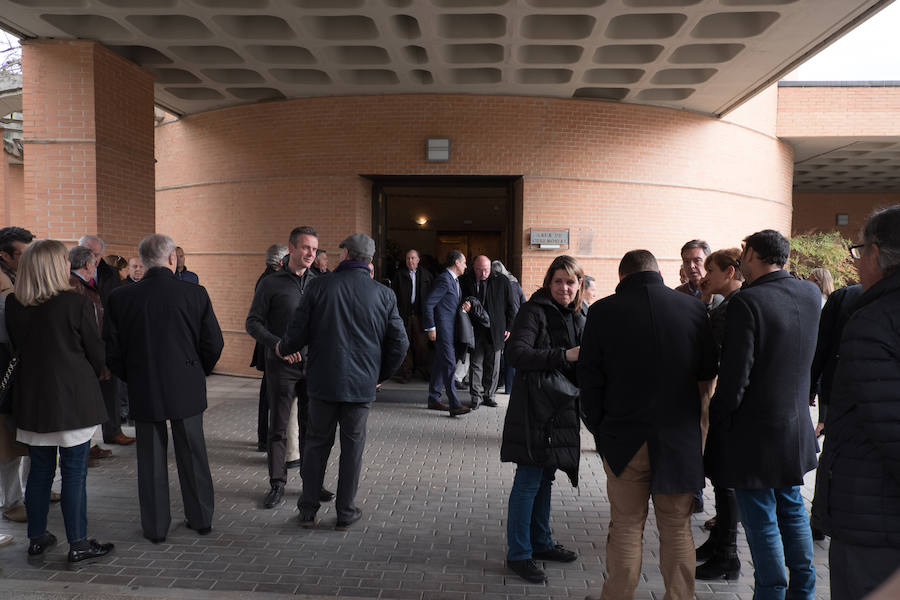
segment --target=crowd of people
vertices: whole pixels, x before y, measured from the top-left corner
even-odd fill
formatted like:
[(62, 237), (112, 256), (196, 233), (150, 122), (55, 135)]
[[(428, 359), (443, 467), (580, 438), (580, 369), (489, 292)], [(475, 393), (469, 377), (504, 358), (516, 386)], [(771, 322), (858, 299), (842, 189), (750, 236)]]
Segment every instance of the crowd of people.
[[(312, 226), (293, 228), (285, 245), (271, 245), (245, 322), (256, 344), (250, 363), (261, 372), (256, 448), (267, 455), (269, 481), (261, 505), (269, 510), (283, 503), (288, 469), (299, 466), (303, 488), (297, 504), (300, 526), (313, 527), (322, 503), (335, 500), (336, 529), (347, 529), (362, 517), (356, 502), (369, 413), (380, 384), (393, 376), (402, 384), (418, 374), (429, 383), (424, 407), (458, 418), (482, 407), (494, 407), (501, 380), (510, 396), (499, 446), (502, 461), (516, 464), (507, 517), (507, 568), (530, 583), (547, 582), (543, 561), (578, 561), (578, 553), (555, 542), (551, 527), (552, 485), (559, 469), (578, 487), (582, 422), (592, 435), (606, 474), (610, 518), (605, 557), (607, 578), (597, 599), (633, 598), (641, 573), (644, 529), (652, 497), (660, 538), (659, 559), (667, 598), (693, 598), (695, 580), (734, 580), (739, 576), (738, 523), (743, 525), (754, 569), (754, 598), (814, 598), (813, 539), (830, 535), (831, 598), (862, 598), (900, 567), (900, 205), (873, 213), (851, 251), (861, 283), (836, 290), (830, 272), (817, 267), (805, 282), (785, 270), (791, 243), (777, 231), (764, 230), (745, 237), (741, 247), (717, 249), (696, 238), (682, 246), (682, 283), (667, 288), (655, 255), (644, 249), (628, 251), (619, 262), (616, 293), (599, 299), (596, 284), (573, 256), (559, 256), (549, 265), (540, 287), (529, 296), (501, 262), (452, 250), (438, 273), (421, 268), (419, 251), (411, 248), (388, 286), (373, 280), (375, 242), (361, 232), (343, 239), (333, 272)], [(58, 541), (46, 528), (57, 459), (62, 480), (61, 504), (72, 563), (105, 555), (114, 547), (87, 537), (86, 486), (87, 466), (108, 450), (90, 445), (98, 425), (107, 444), (134, 443), (121, 429), (122, 405), (135, 425), (141, 526), (150, 542), (164, 542), (171, 523), (165, 453), (171, 428), (187, 526), (205, 536), (213, 524), (213, 487), (203, 430), (207, 380), (223, 349), (222, 335), (207, 293), (171, 238), (154, 233), (141, 241), (136, 258), (105, 257), (102, 239), (86, 235), (73, 249), (12, 226), (0, 230), (1, 365), (13, 380), (0, 434), (0, 490), (6, 511), (24, 502), (31, 555), (40, 555)], [(716, 516), (706, 523), (710, 538), (695, 548), (691, 526), (707, 477), (713, 484)], [(326, 465), (338, 431), (341, 449), (335, 494), (324, 486)], [(811, 519), (801, 496), (803, 477), (819, 465)], [(809, 408), (818, 401), (819, 424), (811, 423)], [(817, 439), (828, 431), (820, 461)], [(467, 380), (468, 403), (456, 391)]]

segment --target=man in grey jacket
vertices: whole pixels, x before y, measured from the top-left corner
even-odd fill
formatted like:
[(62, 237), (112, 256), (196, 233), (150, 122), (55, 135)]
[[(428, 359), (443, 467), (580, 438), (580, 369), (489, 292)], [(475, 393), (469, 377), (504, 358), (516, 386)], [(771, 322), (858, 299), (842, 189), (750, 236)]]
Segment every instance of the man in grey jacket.
[(374, 240), (365, 234), (353, 234), (341, 242), (341, 262), (331, 275), (313, 280), (307, 289), (285, 335), (276, 347), (276, 355), (290, 359), (303, 347), (309, 345), (309, 364), (308, 373), (309, 419), (301, 469), (303, 493), (298, 503), (300, 524), (304, 527), (314, 526), (320, 502), (319, 495), (336, 430), (339, 423), (341, 448), (336, 505), (337, 517), (336, 528), (345, 529), (361, 518), (361, 512), (354, 503), (361, 467), (369, 409), (375, 398), (377, 383), (388, 378), (400, 367), (410, 344), (397, 309), (397, 300), (393, 291), (370, 278), (369, 267), (375, 251)]

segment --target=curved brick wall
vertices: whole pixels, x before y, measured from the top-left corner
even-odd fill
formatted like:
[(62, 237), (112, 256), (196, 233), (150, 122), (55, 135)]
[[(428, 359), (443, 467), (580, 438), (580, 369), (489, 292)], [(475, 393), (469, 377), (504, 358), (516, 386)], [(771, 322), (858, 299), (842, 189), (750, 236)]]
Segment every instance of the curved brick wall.
[[(196, 115), (157, 127), (157, 230), (171, 235), (186, 249), (189, 264), (209, 290), (226, 337), (226, 349), (218, 368), (220, 372), (247, 373), (252, 344), (242, 327), (267, 245), (284, 241), (292, 226), (309, 223), (320, 231), (320, 245), (333, 250), (350, 231), (371, 231), (371, 185), (358, 174), (522, 175), (522, 222), (525, 233), (532, 227), (570, 229), (570, 253), (579, 258), (607, 294), (615, 288), (617, 260), (627, 250), (644, 246), (660, 257), (667, 282), (676, 284), (681, 243), (696, 236), (707, 239), (713, 247), (734, 246), (747, 234), (766, 227), (791, 233), (792, 148), (774, 138), (774, 94), (768, 91), (723, 121), (684, 112), (620, 103), (514, 97), (454, 96), (375, 96), (305, 99), (251, 105)], [(536, 287), (555, 252), (529, 250), (526, 237), (521, 260), (523, 286), (528, 294)], [(424, 160), (425, 137), (450, 136), (453, 154), (449, 163), (429, 163)]]

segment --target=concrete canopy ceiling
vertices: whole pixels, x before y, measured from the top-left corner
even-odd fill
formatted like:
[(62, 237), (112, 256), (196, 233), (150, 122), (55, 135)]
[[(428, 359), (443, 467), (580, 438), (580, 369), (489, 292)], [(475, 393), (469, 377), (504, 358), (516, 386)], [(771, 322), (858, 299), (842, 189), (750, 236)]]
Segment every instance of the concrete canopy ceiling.
[(838, 192), (891, 192), (900, 190), (900, 136), (881, 136), (872, 138), (859, 137), (851, 138), (841, 137), (783, 138), (795, 147), (794, 189), (798, 191), (817, 192), (823, 191)]
[(413, 93), (468, 93), (602, 99), (674, 107), (716, 116), (730, 110), (892, 0), (0, 0), (0, 25), (23, 37), (97, 40), (156, 75), (156, 102), (179, 115), (271, 99), (341, 95)]

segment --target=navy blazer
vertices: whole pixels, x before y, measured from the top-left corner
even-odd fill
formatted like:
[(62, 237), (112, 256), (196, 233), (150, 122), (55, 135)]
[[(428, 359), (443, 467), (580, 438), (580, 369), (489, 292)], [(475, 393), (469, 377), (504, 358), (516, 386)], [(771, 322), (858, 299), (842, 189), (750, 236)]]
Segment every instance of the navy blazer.
[(448, 270), (446, 269), (435, 278), (433, 287), (425, 302), (423, 310), (423, 325), (426, 330), (436, 327), (439, 331), (438, 335), (444, 334), (450, 338), (450, 344), (453, 340), (454, 322), (457, 309), (460, 303), (460, 294), (457, 282)]

